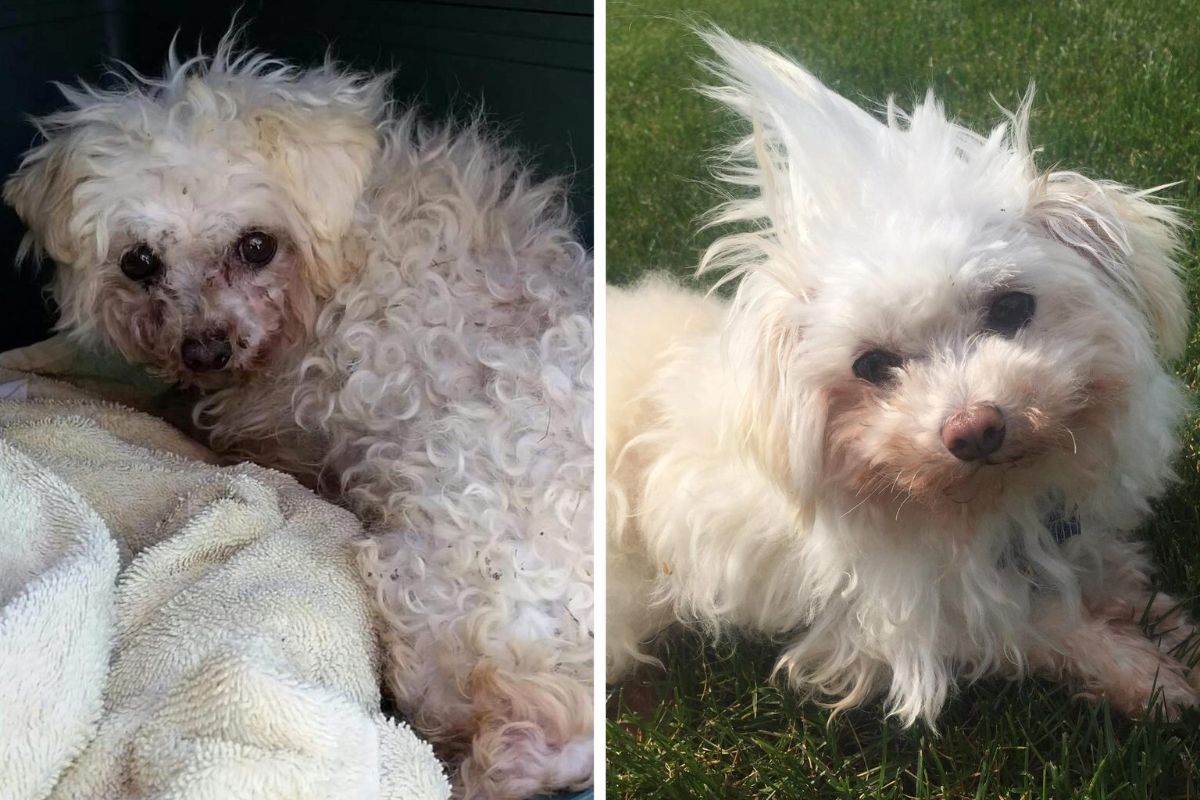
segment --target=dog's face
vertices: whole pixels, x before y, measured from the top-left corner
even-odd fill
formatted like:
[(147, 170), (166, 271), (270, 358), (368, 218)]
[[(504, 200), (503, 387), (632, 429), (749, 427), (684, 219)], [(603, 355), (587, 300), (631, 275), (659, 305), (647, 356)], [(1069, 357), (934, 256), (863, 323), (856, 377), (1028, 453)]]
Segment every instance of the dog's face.
[(54, 285), (61, 312), (60, 327), (83, 339), (103, 341), (165, 379), (214, 389), (268, 368), (293, 344), (303, 340), (320, 306), (351, 268), (341, 245), (378, 146), (375, 126), (384, 109), (382, 82), (327, 67), (302, 73), (255, 55), (234, 56), (231, 41), (223, 41), (214, 59), (170, 60), (166, 77), (158, 81), (129, 80), (116, 91), (66, 91), (72, 107), (39, 122), (46, 141), (31, 151), (5, 187), (5, 197), (31, 229), (24, 247), (46, 253), (60, 264)]
[[(127, 173), (87, 179), (108, 207), (106, 246), (86, 268), (64, 268), (58, 273), (57, 296), (66, 307), (85, 302), (83, 322), (130, 360), (145, 365), (168, 380), (210, 387), (237, 380), (242, 373), (266, 369), (291, 341), (302, 339), (317, 299), (307, 282), (298, 239), (306, 235), (303, 229), (295, 230), (286, 208), (286, 195), (253, 158), (231, 164), (215, 149), (209, 169), (147, 167), (139, 163), (134, 143), (124, 143)], [(193, 161), (202, 154), (193, 150), (186, 158)]]
[(887, 263), (879, 250), (832, 269), (794, 310), (796, 344), (791, 368), (824, 419), (822, 485), (858, 502), (895, 506), (909, 500), (945, 512), (993, 508), (1004, 492), (1040, 492), (1052, 486), (1074, 497), (1077, 487), (1093, 481), (1111, 457), (1117, 427), (1127, 411), (1128, 381), (1143, 371), (1137, 360), (1156, 357), (1140, 316), (1095, 275), (1095, 269), (1081, 257), (1039, 236), (1015, 216), (964, 229), (951, 241), (928, 234), (931, 220), (909, 219), (912, 242), (893, 242)]
[(1112, 472), (1117, 446), (1129, 425), (1134, 395), (1161, 372), (1160, 359), (1180, 353), (1188, 321), (1174, 257), (1177, 221), (1171, 212), (1115, 185), (1093, 182), (1073, 173), (1036, 174), (1025, 140), (1027, 106), (989, 136), (978, 136), (950, 122), (931, 97), (906, 116), (890, 108), (887, 121), (878, 120), (828, 90), (801, 69), (766, 51), (714, 35), (726, 85), (709, 92), (752, 119), (756, 130), (734, 152), (744, 166), (733, 179), (758, 191), (725, 207), (726, 219), (756, 221), (760, 229), (724, 238), (710, 253), (710, 263), (741, 268), (727, 343), (742, 381), (740, 420), (753, 455), (778, 482), (803, 498), (834, 497), (849, 509), (963, 516), (1076, 496)]

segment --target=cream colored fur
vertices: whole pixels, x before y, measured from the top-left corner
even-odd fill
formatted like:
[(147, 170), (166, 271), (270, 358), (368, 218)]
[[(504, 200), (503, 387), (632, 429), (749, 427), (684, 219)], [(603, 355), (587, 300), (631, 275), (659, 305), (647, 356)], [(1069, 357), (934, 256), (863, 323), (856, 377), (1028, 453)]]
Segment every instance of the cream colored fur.
[[(590, 783), (592, 764), (592, 261), (574, 235), (561, 184), (541, 181), (480, 125), (429, 125), (386, 99), (387, 76), (363, 75), (330, 64), (304, 71), (255, 53), (239, 53), (228, 36), (211, 58), (171, 59), (163, 79), (131, 76), (113, 90), (68, 89), (69, 108), (40, 121), (44, 137), (5, 186), (5, 196), (31, 228), (26, 247), (60, 261), (55, 287), (64, 331), (87, 346), (110, 346), (161, 378), (202, 389), (194, 421), (221, 453), (288, 470), (360, 514), (373, 536), (359, 553), (363, 572), (386, 620), (387, 680), (403, 712), (456, 763), (456, 788), (461, 797), (516, 798)], [(199, 335), (221, 335), (231, 346), (221, 369), (199, 369), (182, 357), (184, 342)], [(247, 262), (238, 243), (253, 230), (270, 235), (278, 248), (264, 265)], [(163, 266), (144, 281), (127, 277), (121, 259), (147, 247)]]

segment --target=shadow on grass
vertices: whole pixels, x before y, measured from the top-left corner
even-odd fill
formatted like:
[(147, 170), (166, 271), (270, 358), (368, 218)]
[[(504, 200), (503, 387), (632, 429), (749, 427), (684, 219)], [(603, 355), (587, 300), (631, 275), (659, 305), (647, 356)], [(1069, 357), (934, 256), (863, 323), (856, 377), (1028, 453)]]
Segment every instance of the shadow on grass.
[(1177, 722), (1127, 720), (1111, 713), (1107, 706), (1073, 699), (1067, 689), (1036, 680), (1014, 683), (993, 679), (965, 688), (948, 703), (935, 732), (920, 724), (908, 729), (885, 717), (878, 703), (831, 718), (829, 711), (767, 681), (777, 651), (767, 642), (744, 639), (710, 647), (695, 633), (679, 631), (667, 638), (659, 652), (668, 669), (645, 671), (623, 687), (608, 690), (608, 789), (611, 798), (1063, 798), (1189, 798), (1198, 796), (1196, 773), (1200, 767), (1199, 712), (1190, 712)]

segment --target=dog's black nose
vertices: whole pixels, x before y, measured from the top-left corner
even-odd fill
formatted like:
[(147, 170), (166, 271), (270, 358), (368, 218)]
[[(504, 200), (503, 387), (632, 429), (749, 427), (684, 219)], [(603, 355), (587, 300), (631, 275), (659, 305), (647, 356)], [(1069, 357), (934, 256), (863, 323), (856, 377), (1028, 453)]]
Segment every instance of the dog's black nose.
[(220, 370), (227, 365), (232, 355), (232, 348), (226, 334), (222, 332), (207, 332), (202, 335), (185, 337), (181, 347), (182, 360), (189, 369), (195, 372), (204, 372)]
[(973, 461), (983, 459), (1000, 449), (1004, 441), (1006, 430), (1004, 416), (996, 406), (988, 404), (979, 404), (955, 413), (948, 417), (942, 428), (942, 440), (949, 452), (962, 461)]

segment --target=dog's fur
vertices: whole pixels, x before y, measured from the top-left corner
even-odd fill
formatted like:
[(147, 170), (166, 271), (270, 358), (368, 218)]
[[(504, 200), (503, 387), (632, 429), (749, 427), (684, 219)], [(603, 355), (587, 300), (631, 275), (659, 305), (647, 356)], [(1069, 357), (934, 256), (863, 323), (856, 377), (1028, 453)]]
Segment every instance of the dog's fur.
[[(718, 55), (716, 84), (705, 92), (749, 121), (752, 131), (727, 154), (720, 171), (736, 192), (715, 219), (741, 227), (712, 245), (701, 270), (725, 268), (737, 287), (731, 302), (688, 292), (660, 278), (608, 294), (608, 655), (610, 678), (617, 681), (646, 656), (644, 644), (674, 620), (699, 621), (712, 632), (742, 626), (783, 642), (776, 672), (842, 710), (884, 693), (888, 710), (906, 723), (934, 720), (958, 681), (989, 675), (1054, 675), (1130, 714), (1142, 712), (1159, 689), (1169, 714), (1198, 703), (1198, 678), (1179, 658), (1193, 626), (1172, 600), (1151, 590), (1149, 559), (1131, 534), (1172, 478), (1169, 464), (1185, 403), (1181, 387), (1164, 366), (1185, 345), (1187, 315), (1177, 261), (1179, 218), (1141, 193), (1071, 172), (1037, 173), (1027, 139), (1029, 101), (986, 136), (956, 126), (931, 95), (906, 114), (889, 102), (878, 117), (854, 106), (784, 57), (716, 31), (706, 36)], [(943, 426), (955, 412), (984, 405), (996, 407), (1008, 423), (1003, 446), (985, 461), (960, 461), (943, 441)], [(998, 298), (1015, 290), (1034, 296), (1037, 310), (1023, 327), (989, 330)], [(879, 384), (855, 377), (854, 363), (875, 349), (897, 354), (900, 364)], [(1143, 631), (1143, 615), (1158, 622), (1158, 634)]]
[[(60, 327), (84, 345), (106, 344), (164, 379), (204, 389), (195, 419), (218, 450), (293, 472), (356, 510), (370, 526), (360, 561), (383, 612), (387, 676), (402, 712), (459, 764), (457, 794), (468, 797), (511, 798), (590, 783), (592, 764), (592, 421), (591, 257), (574, 237), (560, 185), (536, 182), (515, 156), (493, 142), (480, 125), (431, 127), (387, 101), (388, 76), (361, 75), (330, 64), (304, 71), (238, 48), (228, 34), (211, 58), (170, 59), (163, 79), (126, 74), (114, 89), (64, 88), (69, 108), (37, 121), (43, 141), (28, 152), (3, 194), (30, 228), (24, 247), (59, 262), (53, 293), (61, 309)], [(180, 357), (184, 337), (215, 331), (227, 336), (233, 350), (224, 369), (196, 372)], [(247, 230), (266, 231), (279, 243), (272, 261), (258, 268), (243, 259), (235, 242)], [(121, 270), (122, 256), (142, 243), (166, 265), (151, 281), (131, 280)]]

